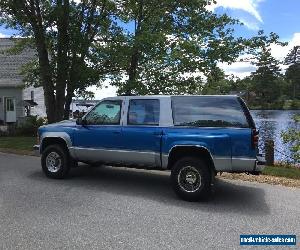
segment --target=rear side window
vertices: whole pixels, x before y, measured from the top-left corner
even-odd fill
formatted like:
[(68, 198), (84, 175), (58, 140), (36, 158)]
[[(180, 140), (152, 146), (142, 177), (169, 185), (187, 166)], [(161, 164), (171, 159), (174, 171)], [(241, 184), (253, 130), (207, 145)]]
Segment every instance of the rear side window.
[(128, 120), (128, 124), (131, 125), (159, 125), (159, 100), (157, 99), (142, 99), (136, 100), (134, 99), (129, 101)]
[(174, 124), (176, 126), (184, 126), (207, 127), (249, 127), (249, 125), (246, 118), (240, 103), (238, 102), (237, 98), (233, 98), (217, 96), (186, 97), (180, 96), (182, 97), (172, 97), (172, 104)]

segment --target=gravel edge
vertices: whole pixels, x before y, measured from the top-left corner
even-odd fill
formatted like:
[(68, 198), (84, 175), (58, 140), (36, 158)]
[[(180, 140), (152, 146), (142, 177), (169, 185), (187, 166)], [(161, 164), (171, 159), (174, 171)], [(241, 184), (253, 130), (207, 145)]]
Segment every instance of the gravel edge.
[(275, 185), (279, 185), (289, 187), (293, 187), (300, 188), (300, 180), (296, 179), (292, 179), (284, 177), (280, 177), (267, 175), (248, 175), (244, 173), (240, 174), (232, 173), (222, 173), (222, 176), (218, 175), (217, 178), (223, 179), (236, 180), (248, 181), (252, 182), (265, 183)]

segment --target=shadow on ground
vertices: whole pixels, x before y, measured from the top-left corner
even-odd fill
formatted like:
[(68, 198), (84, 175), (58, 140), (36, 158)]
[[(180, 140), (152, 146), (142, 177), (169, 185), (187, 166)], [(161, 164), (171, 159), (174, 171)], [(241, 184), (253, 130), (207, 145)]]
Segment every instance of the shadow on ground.
[(256, 216), (260, 216), (269, 213), (269, 208), (265, 201), (265, 193), (263, 188), (247, 183), (217, 179), (214, 187), (214, 191), (210, 200), (205, 202), (192, 203), (183, 201), (176, 197), (171, 188), (168, 172), (138, 170), (123, 168), (116, 168), (105, 166), (96, 168), (87, 166), (81, 166), (71, 170), (69, 178), (64, 180), (57, 180), (47, 179), (41, 171), (34, 171), (29, 177), (36, 181), (41, 181), (48, 185), (60, 185), (65, 188), (72, 188), (89, 189), (94, 192), (104, 192), (113, 194), (124, 195), (131, 197), (140, 197), (158, 202), (167, 203), (171, 205), (180, 206), (189, 209), (216, 212), (229, 213), (246, 214)]

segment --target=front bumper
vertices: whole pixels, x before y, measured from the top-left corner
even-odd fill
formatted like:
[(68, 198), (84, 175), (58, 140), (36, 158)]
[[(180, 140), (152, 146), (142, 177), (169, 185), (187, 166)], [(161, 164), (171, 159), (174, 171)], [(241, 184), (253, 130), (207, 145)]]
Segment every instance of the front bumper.
[(40, 145), (34, 145), (33, 148), (34, 153), (36, 156), (40, 156)]

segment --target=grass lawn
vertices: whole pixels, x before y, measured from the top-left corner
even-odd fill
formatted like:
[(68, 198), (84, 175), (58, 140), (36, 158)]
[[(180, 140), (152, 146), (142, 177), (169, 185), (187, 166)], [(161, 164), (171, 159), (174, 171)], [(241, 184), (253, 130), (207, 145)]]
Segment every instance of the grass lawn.
[(36, 144), (36, 137), (21, 137), (23, 136), (17, 137), (11, 137), (1, 136), (0, 139), (0, 148), (5, 149), (12, 149), (17, 150), (32, 151), (33, 149), (33, 145)]
[(269, 175), (273, 176), (284, 177), (294, 179), (300, 179), (300, 168), (293, 167), (289, 166), (266, 166), (263, 171), (263, 175)]

